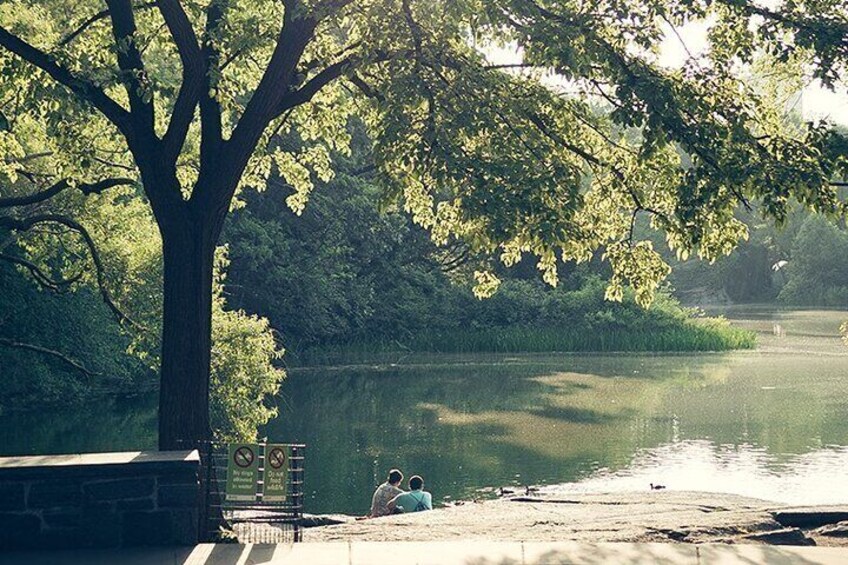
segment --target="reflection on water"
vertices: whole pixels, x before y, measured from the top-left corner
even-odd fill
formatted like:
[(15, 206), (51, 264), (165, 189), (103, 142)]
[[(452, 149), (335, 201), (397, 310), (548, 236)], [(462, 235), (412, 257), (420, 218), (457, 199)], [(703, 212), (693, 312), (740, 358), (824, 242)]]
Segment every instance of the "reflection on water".
[(126, 451), (155, 449), (157, 444), (157, 395), (148, 395), (132, 398), (101, 398), (85, 406), (54, 407), (47, 409), (24, 411), (11, 411), (0, 415), (0, 455), (24, 455)]
[(544, 488), (543, 493), (557, 495), (577, 493), (610, 492), (648, 490), (650, 483), (661, 484), (671, 489), (729, 493), (799, 505), (846, 502), (846, 491), (838, 483), (842, 482), (848, 463), (848, 447), (827, 447), (799, 455), (776, 457), (765, 449), (752, 444), (716, 445), (708, 440), (683, 440), (638, 452), (628, 467), (615, 471), (603, 468), (584, 480)]
[(848, 463), (848, 362), (848, 351), (838, 338), (838, 326), (848, 314), (837, 312), (724, 311), (736, 323), (759, 331), (761, 347), (757, 351), (725, 354), (669, 355), (592, 355), (448, 356), (395, 365), (295, 371), (286, 386), (286, 409), (267, 431), (270, 437), (294, 438), (309, 443), (310, 508), (315, 511), (366, 512), (369, 492), (391, 466), (422, 474), (438, 499), (482, 496), (501, 485), (541, 484), (554, 491), (586, 491), (647, 490), (650, 482), (666, 484), (670, 489), (721, 491), (791, 503), (848, 502), (848, 481), (840, 480)]
[[(723, 354), (669, 355), (435, 355), (373, 365), (293, 370), (280, 398), (281, 416), (263, 430), (271, 440), (307, 442), (307, 511), (365, 513), (372, 489), (392, 466), (423, 475), (436, 500), (488, 496), (497, 486), (533, 484), (555, 492), (647, 490), (650, 482), (666, 484), (669, 489), (721, 491), (791, 503), (848, 502), (848, 481), (843, 480), (848, 459), (848, 349), (839, 341), (838, 328), (846, 312), (776, 312), (760, 309), (725, 310), (724, 315), (760, 333), (758, 350)], [(155, 397), (44, 414), (10, 413), (0, 417), (0, 450), (4, 454), (151, 448), (155, 443)]]

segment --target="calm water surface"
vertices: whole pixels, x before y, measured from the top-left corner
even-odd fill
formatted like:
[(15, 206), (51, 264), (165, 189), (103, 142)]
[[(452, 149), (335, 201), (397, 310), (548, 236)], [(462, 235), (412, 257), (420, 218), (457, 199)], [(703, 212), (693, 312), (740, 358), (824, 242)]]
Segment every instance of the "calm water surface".
[[(837, 329), (848, 313), (827, 311), (784, 312), (739, 308), (724, 312), (733, 322), (759, 332), (758, 350), (720, 354), (652, 355), (449, 355), (390, 359), (374, 364), (292, 370), (279, 399), (281, 415), (263, 432), (274, 440), (307, 442), (307, 511), (363, 513), (367, 510), (372, 489), (392, 466), (423, 475), (436, 500), (492, 496), (492, 490), (500, 486), (542, 485), (543, 490), (559, 492), (601, 492), (648, 489), (648, 482), (662, 483), (670, 489), (730, 492), (788, 503), (848, 503), (848, 348), (841, 344)], [(0, 449), (4, 453), (44, 453), (149, 448), (155, 446), (155, 398), (143, 398), (42, 415), (19, 413), (0, 415)]]

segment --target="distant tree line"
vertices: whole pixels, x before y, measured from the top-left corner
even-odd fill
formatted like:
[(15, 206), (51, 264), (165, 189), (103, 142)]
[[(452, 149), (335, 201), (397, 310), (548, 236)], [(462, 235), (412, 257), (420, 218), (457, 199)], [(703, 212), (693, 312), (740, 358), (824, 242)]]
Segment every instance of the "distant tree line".
[(843, 222), (835, 222), (797, 206), (789, 215), (784, 225), (778, 227), (762, 221), (755, 212), (741, 215), (749, 230), (750, 236), (732, 255), (721, 258), (712, 265), (698, 260), (674, 262), (672, 253), (666, 253), (674, 267), (669, 279), (675, 294), (683, 303), (703, 305), (713, 303), (774, 303), (788, 306), (848, 308), (848, 233)]

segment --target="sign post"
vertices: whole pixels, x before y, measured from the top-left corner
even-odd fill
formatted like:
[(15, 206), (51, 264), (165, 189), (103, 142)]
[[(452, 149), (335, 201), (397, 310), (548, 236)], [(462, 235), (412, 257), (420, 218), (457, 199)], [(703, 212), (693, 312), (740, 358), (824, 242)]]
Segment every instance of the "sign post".
[(255, 444), (229, 444), (228, 454), (227, 477), (226, 499), (234, 501), (251, 501), (256, 499), (258, 478), (259, 478), (259, 446)]
[(274, 444), (267, 444), (265, 448), (264, 489), (263, 500), (271, 502), (285, 502), (287, 494), (287, 483), (289, 460), (289, 446)]

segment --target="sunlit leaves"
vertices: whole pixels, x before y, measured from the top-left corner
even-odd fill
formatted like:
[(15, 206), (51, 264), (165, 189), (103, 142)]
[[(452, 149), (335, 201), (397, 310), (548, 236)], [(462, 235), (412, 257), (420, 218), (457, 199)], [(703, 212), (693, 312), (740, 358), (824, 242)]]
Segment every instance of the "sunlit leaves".
[(473, 290), (475, 296), (481, 299), (491, 297), (496, 292), (501, 280), (495, 275), (488, 271), (475, 271), (473, 274), (475, 280), (475, 284)]
[[(839, 0), (799, 0), (774, 6), (736, 0), (607, 0), (589, 3), (572, 0), (421, 1), (355, 0), (338, 9), (314, 13), (316, 30), (294, 72), (279, 85), (290, 93), (305, 86), (331, 64), (350, 59), (343, 73), (304, 103), (271, 119), (237, 184), (261, 190), (271, 176), (278, 173), (291, 188), (287, 204), (302, 213), (317, 182), (332, 178), (335, 158), (348, 154), (350, 117), (356, 115), (368, 126), (386, 201), (407, 211), (440, 245), (463, 239), (473, 250), (514, 264), (522, 254), (535, 254), (542, 278), (555, 285), (561, 261), (584, 261), (605, 254), (615, 273), (610, 296), (616, 298), (620, 285), (631, 284), (645, 304), (666, 272), (648, 245), (633, 240), (632, 225), (644, 215), (681, 256), (698, 255), (710, 261), (731, 251), (746, 234), (734, 213), (749, 200), (761, 201), (766, 214), (781, 221), (793, 200), (836, 216), (843, 208), (831, 181), (845, 177), (847, 141), (826, 124), (803, 124), (787, 119), (783, 98), (809, 77), (842, 88), (848, 59), (845, 4)], [(139, 84), (138, 96), (155, 104), (157, 134), (166, 130), (182, 80), (181, 63), (158, 8), (137, 5), (137, 32), (116, 42), (107, 19), (98, 20), (68, 41), (69, 33), (103, 7), (95, 0), (43, 2), (15, 0), (0, 5), (0, 21), (129, 107), (123, 87), (129, 77)], [(136, 175), (134, 161), (111, 125), (40, 73), (0, 51), (0, 112), (6, 119), (0, 150), (13, 159), (38, 151), (51, 154), (35, 166), (79, 180), (106, 174)], [(209, 92), (221, 106), (223, 137), (228, 140), (262, 78), (280, 36), (285, 7), (275, 0), (196, 0), (183, 2), (200, 43), (218, 53), (207, 73)], [(707, 29), (708, 48), (676, 69), (659, 65), (659, 46), (669, 29), (695, 22)], [(191, 196), (201, 172), (199, 118), (195, 116), (174, 172), (185, 198)], [(532, 70), (512, 71), (492, 68), (484, 52), (490, 45), (517, 47)], [(145, 59), (145, 74), (125, 77), (116, 69), (115, 54), (136, 47)], [(317, 2), (299, 2), (291, 20), (307, 19)], [(797, 78), (778, 84), (757, 78), (784, 70)], [(210, 6), (224, 14), (217, 28), (206, 26)], [(7, 164), (0, 174), (10, 178), (18, 173)]]
[(251, 441), (256, 439), (257, 429), (277, 414), (277, 408), (268, 404), (268, 399), (275, 396), (285, 375), (284, 371), (275, 367), (273, 363), (282, 357), (284, 351), (276, 343), (267, 319), (239, 311), (226, 310), (223, 289), (228, 261), (226, 248), (218, 248), (216, 256), (216, 275), (213, 300), (213, 343), (211, 369), (211, 384), (214, 391), (210, 408), (213, 424), (217, 438), (233, 441)]
[(643, 241), (633, 246), (628, 246), (622, 243), (615, 243), (608, 246), (605, 252), (605, 258), (611, 263), (613, 275), (606, 292), (606, 298), (610, 300), (621, 301), (623, 297), (624, 283), (629, 283), (634, 289), (637, 302), (644, 306), (649, 305), (652, 301), (659, 284), (669, 273), (670, 269), (654, 249), (649, 241)]

